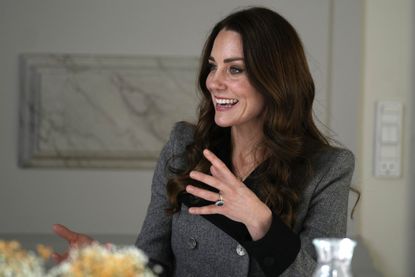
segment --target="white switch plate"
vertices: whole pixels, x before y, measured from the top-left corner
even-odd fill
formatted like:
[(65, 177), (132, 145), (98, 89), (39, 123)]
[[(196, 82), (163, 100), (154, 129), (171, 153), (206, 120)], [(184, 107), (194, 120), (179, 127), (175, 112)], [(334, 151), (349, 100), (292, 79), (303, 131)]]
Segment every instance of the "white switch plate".
[(403, 103), (396, 101), (379, 101), (376, 105), (376, 114), (375, 119), (376, 123), (375, 128), (375, 135), (374, 140), (375, 140), (374, 163), (374, 177), (380, 177), (397, 178), (401, 176), (401, 156), (402, 134)]

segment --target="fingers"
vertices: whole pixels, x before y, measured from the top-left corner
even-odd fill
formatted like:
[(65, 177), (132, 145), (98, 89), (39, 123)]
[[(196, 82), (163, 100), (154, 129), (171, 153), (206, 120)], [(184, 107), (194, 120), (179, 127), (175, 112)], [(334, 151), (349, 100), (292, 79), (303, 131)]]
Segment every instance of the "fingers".
[(219, 190), (223, 190), (224, 188), (223, 184), (216, 178), (213, 176), (208, 175), (198, 171), (191, 171), (190, 173), (190, 177), (193, 179), (201, 182), (211, 186)]
[(188, 210), (190, 214), (199, 215), (219, 214), (223, 211), (223, 207), (219, 207), (214, 205), (207, 205), (209, 206), (197, 207), (192, 207)]
[(196, 171), (190, 172), (190, 178), (194, 179), (204, 183), (216, 188), (221, 191), (224, 189), (223, 182), (221, 182), (217, 179), (221, 179), (221, 181), (225, 181), (228, 185), (235, 183), (238, 179), (234, 175), (229, 169), (214, 153), (207, 149), (206, 148), (203, 152), (204, 155), (209, 161), (212, 165), (210, 169), (212, 176)]
[(211, 171), (212, 176), (217, 177), (223, 177), (225, 176), (221, 176), (224, 174), (220, 174), (222, 173), (216, 168), (212, 165), (210, 168), (210, 173)]
[(191, 194), (200, 198), (213, 202), (217, 201), (219, 198), (219, 196), (217, 192), (214, 192), (206, 190), (190, 185), (189, 185), (187, 186), (186, 187), (186, 191)]
[(206, 148), (203, 152), (204, 155), (211, 163), (220, 173), (231, 173), (231, 172), (228, 168), (225, 163), (220, 160), (214, 153), (207, 149)]
[(211, 172), (213, 176), (221, 177), (222, 178), (229, 182), (232, 182), (237, 179), (230, 169), (226, 166), (226, 164), (217, 157), (214, 153), (207, 149), (206, 148), (203, 152), (204, 156), (210, 161), (212, 165), (210, 169)]
[(54, 224), (53, 226), (53, 230), (56, 234), (69, 242), (74, 240), (77, 238), (78, 234), (72, 231), (63, 225), (59, 224)]

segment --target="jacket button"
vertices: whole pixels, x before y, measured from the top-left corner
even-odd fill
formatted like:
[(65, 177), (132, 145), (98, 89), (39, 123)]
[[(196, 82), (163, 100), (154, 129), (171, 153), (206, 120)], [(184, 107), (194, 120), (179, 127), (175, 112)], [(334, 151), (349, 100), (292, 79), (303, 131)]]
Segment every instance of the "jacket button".
[(236, 253), (240, 256), (244, 256), (246, 253), (246, 251), (239, 243), (236, 248)]
[(195, 238), (192, 237), (188, 239), (187, 244), (189, 248), (190, 249), (195, 249), (197, 246), (197, 242)]

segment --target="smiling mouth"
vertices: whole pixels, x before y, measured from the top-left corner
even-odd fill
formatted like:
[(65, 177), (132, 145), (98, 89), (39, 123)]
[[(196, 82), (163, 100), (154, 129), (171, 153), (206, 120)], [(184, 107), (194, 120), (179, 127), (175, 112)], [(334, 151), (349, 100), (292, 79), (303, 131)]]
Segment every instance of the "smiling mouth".
[(215, 102), (217, 107), (231, 107), (238, 103), (239, 101), (236, 99), (231, 99), (219, 98), (215, 98)]

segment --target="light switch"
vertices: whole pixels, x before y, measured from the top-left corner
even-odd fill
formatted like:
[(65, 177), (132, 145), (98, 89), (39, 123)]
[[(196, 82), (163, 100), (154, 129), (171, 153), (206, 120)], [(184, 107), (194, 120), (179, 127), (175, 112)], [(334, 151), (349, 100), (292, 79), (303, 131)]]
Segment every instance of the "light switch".
[(401, 176), (401, 155), (402, 133), (402, 126), (403, 106), (401, 102), (397, 101), (381, 101), (376, 104), (375, 142), (374, 165), (374, 175), (377, 177), (389, 177), (396, 178)]
[(398, 133), (398, 127), (392, 124), (389, 125), (389, 126), (385, 124), (386, 125), (382, 127), (381, 132), (381, 137), (382, 143), (386, 144), (389, 143), (398, 143), (399, 136)]

